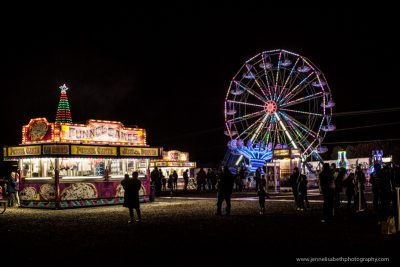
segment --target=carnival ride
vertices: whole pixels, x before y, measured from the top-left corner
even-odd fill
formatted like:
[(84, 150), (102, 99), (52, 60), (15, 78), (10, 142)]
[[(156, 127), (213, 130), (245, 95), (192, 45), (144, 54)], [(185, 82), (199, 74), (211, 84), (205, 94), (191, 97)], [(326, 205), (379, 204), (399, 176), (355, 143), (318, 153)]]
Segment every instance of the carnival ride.
[(231, 80), (225, 99), (225, 133), (230, 139), (228, 143), (228, 151), (223, 163), (232, 162), (232, 156), (237, 156), (234, 160), (236, 166), (245, 157), (251, 167), (261, 166), (272, 158), (272, 150), (278, 146), (301, 150), (301, 158), (304, 163), (308, 158), (313, 157), (318, 160), (322, 161), (319, 154), (328, 151), (321, 144), (327, 132), (335, 130), (335, 126), (331, 123), (332, 115), (332, 109), (335, 105), (332, 99), (331, 91), (323, 74), (310, 60), (298, 54), (285, 50), (279, 49), (262, 52), (247, 60)]

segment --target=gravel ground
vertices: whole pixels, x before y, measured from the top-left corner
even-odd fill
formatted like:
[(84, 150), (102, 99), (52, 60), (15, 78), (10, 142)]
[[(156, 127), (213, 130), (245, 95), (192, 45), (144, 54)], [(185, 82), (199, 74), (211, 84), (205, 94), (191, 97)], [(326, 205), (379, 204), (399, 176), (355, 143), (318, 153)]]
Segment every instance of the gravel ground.
[(334, 222), (326, 224), (320, 222), (322, 203), (312, 203), (312, 209), (301, 213), (294, 210), (292, 202), (267, 201), (267, 212), (263, 215), (258, 215), (258, 201), (238, 200), (232, 202), (232, 216), (215, 216), (215, 199), (189, 200), (182, 198), (161, 198), (155, 202), (142, 204), (143, 224), (128, 225), (128, 210), (120, 206), (115, 206), (61, 210), (48, 210), (13, 208), (0, 215), (0, 227), (3, 252), (12, 256), (16, 265), (32, 266), (69, 265), (108, 266), (123, 263), (167, 264), (172, 263), (185, 266), (211, 264), (223, 262), (235, 265), (252, 264), (259, 262), (296, 263), (296, 257), (389, 257), (392, 264), (398, 261), (400, 252), (399, 235), (384, 236), (379, 234), (379, 229), (373, 215), (367, 212), (350, 215), (339, 214)]

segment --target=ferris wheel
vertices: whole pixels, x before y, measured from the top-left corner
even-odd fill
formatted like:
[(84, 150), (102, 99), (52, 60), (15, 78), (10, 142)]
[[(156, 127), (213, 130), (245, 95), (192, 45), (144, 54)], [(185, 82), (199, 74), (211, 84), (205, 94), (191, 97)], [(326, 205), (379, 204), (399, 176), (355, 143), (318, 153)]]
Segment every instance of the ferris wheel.
[(322, 147), (321, 143), (325, 136), (326, 132), (335, 130), (335, 126), (331, 123), (332, 109), (335, 104), (332, 99), (332, 94), (323, 73), (308, 59), (298, 54), (288, 51), (279, 49), (279, 50), (264, 51), (247, 60), (232, 79), (225, 100), (225, 134), (230, 137), (231, 142), (268, 144), (274, 148), (286, 147), (300, 150), (302, 159), (325, 152), (326, 148)]

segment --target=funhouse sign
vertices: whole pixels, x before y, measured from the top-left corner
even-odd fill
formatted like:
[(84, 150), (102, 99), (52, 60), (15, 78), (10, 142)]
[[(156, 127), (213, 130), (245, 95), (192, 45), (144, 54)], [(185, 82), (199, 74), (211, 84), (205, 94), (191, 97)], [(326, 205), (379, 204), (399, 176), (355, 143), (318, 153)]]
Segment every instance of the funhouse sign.
[(135, 145), (146, 145), (145, 136), (145, 129), (140, 129), (124, 128), (122, 124), (117, 122), (91, 122), (89, 121), (88, 125), (61, 125), (61, 141), (84, 141), (88, 142), (92, 141), (99, 142), (106, 142), (127, 143)]

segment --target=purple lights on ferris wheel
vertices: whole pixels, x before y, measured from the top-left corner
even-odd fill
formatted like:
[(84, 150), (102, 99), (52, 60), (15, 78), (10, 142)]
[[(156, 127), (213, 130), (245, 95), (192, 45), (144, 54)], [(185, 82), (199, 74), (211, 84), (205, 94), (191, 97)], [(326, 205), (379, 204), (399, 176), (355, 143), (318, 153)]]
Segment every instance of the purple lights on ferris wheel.
[(304, 66), (298, 67), (297, 70), (302, 73), (306, 73), (310, 71), (311, 69), (311, 68), (305, 65)]
[(314, 81), (313, 83), (312, 81), (312, 86), (317, 87), (322, 87), (326, 85), (326, 82), (322, 81)]
[(281, 61), (281, 66), (287, 67), (291, 65), (292, 63), (292, 61), (288, 59), (285, 59), (282, 63)]

